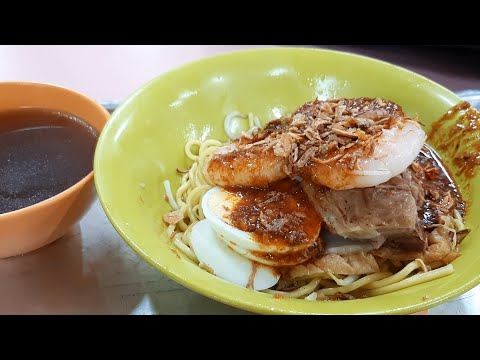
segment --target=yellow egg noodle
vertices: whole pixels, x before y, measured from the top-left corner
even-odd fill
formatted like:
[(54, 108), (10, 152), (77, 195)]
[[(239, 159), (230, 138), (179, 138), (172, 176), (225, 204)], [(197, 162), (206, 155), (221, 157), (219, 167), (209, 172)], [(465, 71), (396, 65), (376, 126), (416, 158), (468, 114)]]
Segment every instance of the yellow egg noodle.
[[(269, 289), (261, 291), (277, 297), (294, 298), (301, 298), (307, 300), (316, 300), (340, 294), (357, 294), (363, 297), (369, 297), (389, 293), (449, 275), (454, 271), (452, 264), (450, 264), (433, 269), (425, 264), (422, 259), (415, 259), (395, 273), (384, 271), (367, 275), (354, 275), (346, 276), (323, 272), (311, 275), (307, 278), (301, 279), (294, 279), (295, 283), (291, 287), (287, 285), (288, 291), (273, 290)], [(177, 169), (178, 173), (182, 175), (181, 182), (175, 193), (172, 192), (170, 182), (165, 179), (164, 184), (167, 199), (173, 211), (178, 211), (183, 218), (174, 225), (167, 226), (167, 235), (171, 242), (189, 259), (206, 271), (212, 272), (210, 268), (204, 264), (199, 262), (192, 248), (190, 236), (191, 230), (194, 225), (205, 218), (201, 206), (201, 201), (204, 194), (214, 186), (201, 169), (216, 150), (225, 144), (218, 140), (210, 139), (203, 141), (191, 140), (186, 143), (184, 149), (186, 156), (193, 162), (188, 170)], [(234, 118), (248, 119), (248, 132), (261, 127), (259, 119), (251, 114), (245, 115), (238, 112), (232, 112), (225, 117), (224, 128), (227, 135), (232, 141), (238, 136), (233, 129)], [(455, 229), (463, 229), (464, 225), (461, 219), (453, 219)]]

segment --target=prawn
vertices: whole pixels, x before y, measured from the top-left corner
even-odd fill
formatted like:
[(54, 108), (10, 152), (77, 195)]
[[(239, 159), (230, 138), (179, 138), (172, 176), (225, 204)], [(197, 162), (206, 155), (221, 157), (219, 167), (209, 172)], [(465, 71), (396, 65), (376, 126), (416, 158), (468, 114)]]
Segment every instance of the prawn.
[(389, 129), (383, 129), (379, 135), (367, 143), (351, 147), (342, 154), (337, 151), (321, 158), (313, 158), (307, 165), (298, 171), (301, 176), (309, 178), (313, 183), (336, 190), (372, 187), (379, 185), (404, 172), (417, 156), (425, 142), (426, 136), (417, 121), (406, 120), (399, 122)]
[(316, 184), (337, 190), (378, 186), (405, 171), (419, 153), (426, 139), (425, 133), (418, 122), (404, 114), (400, 106), (391, 101), (381, 99), (355, 98), (351, 99), (315, 100), (305, 104), (296, 110), (291, 116), (269, 122), (265, 128), (257, 132), (254, 137), (241, 137), (233, 143), (220, 148), (211, 158), (206, 165), (205, 172), (213, 183), (220, 186), (244, 186), (265, 187), (288, 176), (292, 178), (307, 178)]
[(206, 165), (206, 174), (213, 183), (221, 187), (234, 186), (266, 187), (273, 182), (283, 179), (287, 176), (283, 169), (287, 164), (286, 159), (275, 155), (273, 149), (263, 145), (253, 146), (249, 148), (233, 143), (221, 148), (212, 156)]

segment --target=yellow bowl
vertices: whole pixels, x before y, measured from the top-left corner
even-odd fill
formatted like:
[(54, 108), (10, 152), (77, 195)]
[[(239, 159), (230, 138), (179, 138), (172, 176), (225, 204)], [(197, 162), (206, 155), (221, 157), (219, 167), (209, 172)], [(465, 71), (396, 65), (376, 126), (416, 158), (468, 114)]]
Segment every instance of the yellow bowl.
[[(115, 111), (101, 135), (97, 146), (94, 169), (98, 195), (111, 222), (128, 244), (151, 264), (173, 279), (191, 289), (221, 302), (258, 313), (297, 314), (352, 314), (411, 313), (432, 307), (467, 291), (480, 282), (480, 241), (474, 241), (479, 237), (480, 209), (472, 207), (466, 223), (473, 230), (462, 244), (463, 255), (454, 262), (455, 272), (450, 276), (393, 293), (365, 299), (334, 302), (316, 302), (293, 299), (275, 299), (269, 295), (235, 286), (200, 269), (186, 259), (178, 256), (167, 240), (162, 215), (171, 210), (164, 198), (163, 180), (170, 179), (174, 189), (180, 184), (175, 168), (185, 168), (188, 164), (184, 155), (184, 144), (191, 139), (205, 139), (210, 137), (226, 140), (222, 125), (225, 115), (235, 110), (257, 114), (264, 122), (275, 117), (279, 113), (286, 113), (317, 96), (330, 97), (381, 97), (397, 101), (408, 114), (418, 113), (427, 128), (449, 108), (460, 101), (456, 95), (434, 82), (401, 68), (386, 63), (355, 55), (323, 50), (292, 48), (281, 48), (236, 52), (197, 61), (161, 75), (139, 89)], [(475, 178), (469, 201), (478, 202), (480, 182)]]

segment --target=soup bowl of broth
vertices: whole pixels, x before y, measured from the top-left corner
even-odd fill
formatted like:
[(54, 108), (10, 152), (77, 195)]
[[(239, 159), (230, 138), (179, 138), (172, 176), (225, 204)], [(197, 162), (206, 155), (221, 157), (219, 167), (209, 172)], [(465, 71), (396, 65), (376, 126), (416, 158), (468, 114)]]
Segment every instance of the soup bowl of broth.
[(98, 136), (109, 117), (109, 113), (100, 105), (86, 96), (74, 91), (58, 86), (37, 83), (3, 82), (0, 86), (0, 258), (24, 254), (46, 245), (63, 236), (74, 224), (78, 222), (92, 204), (96, 196), (93, 181), (93, 157)]

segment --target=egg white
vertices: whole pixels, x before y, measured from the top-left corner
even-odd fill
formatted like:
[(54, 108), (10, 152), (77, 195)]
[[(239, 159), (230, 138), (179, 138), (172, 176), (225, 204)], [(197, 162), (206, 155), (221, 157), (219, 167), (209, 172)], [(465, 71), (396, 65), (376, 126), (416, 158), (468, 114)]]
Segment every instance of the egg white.
[(275, 285), (278, 281), (280, 276), (270, 267), (254, 263), (254, 262), (246, 257), (242, 256), (230, 248), (225, 242), (221, 241), (212, 227), (208, 220), (203, 220), (192, 226), (191, 237), (191, 243), (194, 251), (199, 261), (205, 264), (211, 269), (216, 276), (225, 280), (243, 287), (247, 286), (253, 271), (253, 290), (262, 290), (267, 289)]
[(203, 197), (201, 205), (204, 215), (220, 238), (236, 249), (241, 249), (242, 256), (245, 251), (249, 253), (253, 251), (272, 254), (289, 253), (293, 251), (299, 251), (308, 247), (312, 243), (308, 243), (294, 246), (287, 246), (280, 244), (272, 244), (266, 245), (255, 240), (255, 235), (249, 232), (243, 231), (231, 225), (229, 218), (231, 211), (235, 205), (241, 198), (228, 192), (220, 187), (214, 187), (207, 192)]

